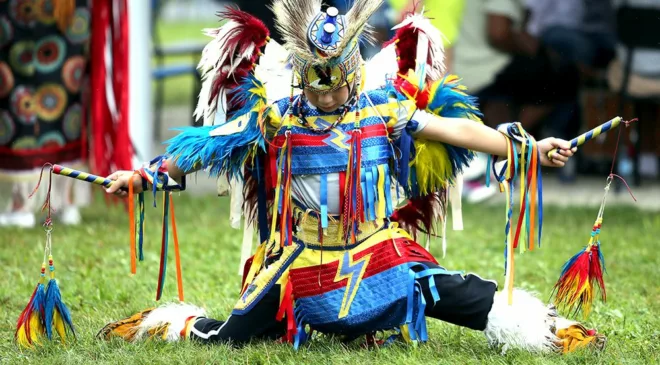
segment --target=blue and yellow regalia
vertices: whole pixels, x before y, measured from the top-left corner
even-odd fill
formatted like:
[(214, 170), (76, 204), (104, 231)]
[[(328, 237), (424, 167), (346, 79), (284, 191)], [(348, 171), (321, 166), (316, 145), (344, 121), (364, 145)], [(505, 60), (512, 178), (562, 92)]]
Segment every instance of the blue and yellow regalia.
[[(420, 138), (417, 133), (430, 123), (442, 123), (438, 117), (466, 118), (480, 124), (478, 108), (456, 77), (445, 73), (441, 35), (423, 15), (410, 15), (397, 29), (396, 37), (372, 60), (365, 63), (360, 54), (360, 42), (369, 38), (368, 18), (381, 4), (381, 0), (357, 0), (345, 16), (332, 7), (321, 12), (321, 0), (274, 0), (273, 10), (285, 45), (274, 42), (261, 22), (238, 10), (227, 10), (223, 27), (207, 31), (213, 39), (205, 49), (200, 66), (204, 81), (196, 115), (204, 119), (205, 127), (185, 128), (168, 143), (167, 159), (185, 172), (206, 169), (210, 174), (241, 183), (244, 215), (258, 230), (259, 246), (245, 265), (242, 292), (228, 320), (207, 319), (201, 310), (187, 305), (162, 307), (110, 324), (100, 332), (105, 337), (119, 335), (132, 341), (156, 333), (170, 339), (187, 338), (202, 341), (231, 341), (239, 343), (258, 338), (284, 339), (299, 347), (315, 332), (342, 336), (347, 340), (388, 330), (393, 335), (385, 340), (427, 341), (426, 316), (485, 332), (491, 343), (516, 345), (533, 350), (554, 350), (563, 346), (550, 323), (557, 313), (526, 293), (518, 291), (517, 308), (500, 304), (496, 282), (444, 269), (416, 239), (419, 234), (435, 235), (434, 222), (446, 218), (447, 191), (473, 155), (463, 148)], [(322, 95), (344, 87), (349, 89), (349, 101), (328, 113), (313, 105), (302, 90)], [(522, 317), (524, 327), (516, 319), (522, 306), (530, 315)], [(154, 182), (160, 175), (150, 174)]]

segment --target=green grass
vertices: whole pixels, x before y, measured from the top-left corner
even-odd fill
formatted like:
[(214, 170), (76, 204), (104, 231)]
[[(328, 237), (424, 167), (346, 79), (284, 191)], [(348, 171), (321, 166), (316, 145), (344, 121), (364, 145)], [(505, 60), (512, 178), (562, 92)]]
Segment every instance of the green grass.
[[(155, 304), (154, 300), (160, 250), (159, 209), (148, 208), (146, 259), (138, 265), (138, 274), (132, 278), (129, 274), (128, 220), (121, 206), (106, 206), (99, 200), (96, 205), (84, 211), (84, 225), (77, 227), (55, 226), (53, 233), (53, 249), (58, 277), (64, 300), (70, 307), (78, 332), (78, 340), (66, 346), (56, 343), (31, 351), (20, 351), (13, 342), (14, 323), (26, 303), (38, 277), (43, 251), (43, 230), (2, 229), (0, 257), (4, 274), (0, 287), (0, 363), (76, 364), (80, 363), (137, 364), (172, 363), (200, 364), (204, 363), (365, 364), (424, 364), (511, 363), (540, 364), (655, 363), (660, 355), (660, 333), (657, 241), (660, 231), (660, 215), (613, 207), (607, 209), (602, 238), (608, 273), (606, 277), (609, 299), (606, 304), (597, 302), (588, 324), (607, 334), (610, 340), (605, 352), (584, 351), (566, 356), (552, 355), (537, 356), (513, 350), (503, 356), (488, 347), (482, 334), (429, 319), (430, 341), (415, 348), (401, 345), (373, 350), (361, 349), (361, 340), (347, 346), (322, 338), (316, 338), (297, 352), (287, 345), (258, 342), (238, 350), (223, 345), (206, 346), (190, 343), (167, 344), (155, 341), (141, 344), (128, 344), (121, 341), (104, 342), (94, 338), (96, 332), (105, 324)], [(231, 310), (241, 282), (237, 272), (241, 234), (229, 228), (226, 211), (227, 201), (221, 198), (184, 196), (176, 199), (178, 229), (180, 238), (186, 301), (206, 307), (212, 317), (225, 318)], [(581, 248), (588, 237), (596, 209), (563, 210), (546, 207), (543, 249), (519, 256), (516, 265), (516, 285), (535, 291), (547, 299), (563, 262)], [(450, 232), (447, 257), (439, 261), (448, 268), (478, 273), (482, 276), (502, 279), (502, 239), (503, 207), (466, 206), (465, 213), (466, 232)], [(176, 299), (176, 284), (173, 258), (171, 254), (164, 296), (165, 301)], [(441, 249), (438, 241), (431, 248), (439, 258)]]

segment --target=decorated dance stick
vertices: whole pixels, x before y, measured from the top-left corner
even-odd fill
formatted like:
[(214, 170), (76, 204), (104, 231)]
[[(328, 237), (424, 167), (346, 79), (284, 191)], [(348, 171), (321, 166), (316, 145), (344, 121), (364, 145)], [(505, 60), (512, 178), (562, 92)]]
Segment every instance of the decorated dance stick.
[[(615, 117), (609, 121), (575, 138), (570, 141), (571, 148), (575, 148), (596, 137), (603, 133), (605, 133), (610, 130), (618, 127), (623, 120), (621, 117)], [(547, 156), (551, 160), (554, 153), (555, 153), (559, 150), (556, 148), (548, 152)]]
[[(171, 219), (173, 232), (175, 256), (177, 271), (177, 281), (179, 298), (180, 302), (184, 302), (181, 264), (179, 249), (179, 244), (174, 215), (173, 199), (170, 191), (164, 193), (163, 228), (163, 233), (161, 253), (161, 262), (160, 266), (156, 300), (160, 299), (163, 290), (167, 263), (167, 251), (169, 239), (168, 231), (169, 225), (169, 216)], [(136, 274), (136, 264), (135, 259), (137, 255), (143, 261), (142, 245), (143, 241), (144, 217), (144, 200), (143, 193), (139, 193), (139, 205), (138, 222), (135, 221), (136, 213), (134, 209), (133, 194), (132, 184), (129, 179), (129, 187), (121, 189), (128, 192), (128, 201), (130, 221), (131, 240), (131, 273)], [(115, 181), (88, 173), (76, 170), (56, 164), (52, 166), (52, 172), (56, 174), (69, 177), (88, 182), (108, 188), (112, 186)], [(139, 241), (139, 255), (136, 251), (136, 235)], [(136, 227), (140, 229), (136, 233)]]
[[(554, 304), (560, 310), (575, 314), (581, 310), (585, 318), (590, 314), (597, 287), (600, 291), (601, 301), (606, 302), (606, 293), (603, 275), (605, 271), (605, 262), (601, 248), (600, 234), (603, 222), (603, 217), (607, 196), (614, 178), (619, 178), (627, 186), (633, 200), (637, 201), (624, 178), (613, 173), (621, 134), (620, 129), (613, 154), (613, 158), (610, 172), (608, 176), (604, 194), (597, 217), (592, 229), (590, 238), (586, 247), (572, 257), (564, 264), (560, 277), (555, 285), (553, 292), (555, 297)], [(626, 126), (637, 119), (623, 122)], [(613, 123), (611, 121), (605, 124)], [(620, 119), (616, 124), (620, 123)]]
[[(62, 299), (62, 294), (55, 276), (55, 270), (52, 247), (52, 232), (53, 228), (51, 199), (52, 183), (52, 165), (48, 163), (42, 167), (40, 176), (36, 186), (30, 195), (31, 198), (38, 190), (42, 181), (43, 173), (47, 167), (51, 168), (48, 176), (49, 184), (42, 210), (47, 212), (47, 216), (43, 225), (46, 233), (46, 237), (40, 278), (27, 305), (20, 315), (16, 325), (15, 338), (17, 344), (24, 348), (33, 348), (37, 345), (42, 344), (44, 339), (52, 340), (58, 334), (62, 343), (66, 343), (72, 336), (75, 340), (76, 334), (69, 309)], [(49, 267), (50, 280), (46, 279), (46, 263)]]
[(111, 187), (114, 181), (109, 179), (98, 176), (88, 173), (76, 170), (59, 165), (56, 164), (52, 166), (52, 170), (55, 174), (69, 177), (88, 182), (95, 184), (100, 185), (107, 188)]

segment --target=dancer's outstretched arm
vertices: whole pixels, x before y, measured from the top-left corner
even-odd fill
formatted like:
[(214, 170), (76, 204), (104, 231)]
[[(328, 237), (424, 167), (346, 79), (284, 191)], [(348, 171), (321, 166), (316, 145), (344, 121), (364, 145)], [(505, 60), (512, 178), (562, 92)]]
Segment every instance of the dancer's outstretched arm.
[[(507, 156), (507, 138), (496, 130), (471, 120), (460, 118), (449, 118), (432, 116), (432, 119), (416, 136), (428, 139), (447, 143), (452, 145), (469, 149), (494, 155), (503, 156)], [(575, 148), (571, 150), (569, 142), (558, 138), (551, 137), (538, 141), (538, 146), (542, 165), (553, 167), (563, 167), (576, 150)], [(548, 158), (547, 153), (554, 148), (558, 148), (558, 152), (554, 154), (552, 161)]]

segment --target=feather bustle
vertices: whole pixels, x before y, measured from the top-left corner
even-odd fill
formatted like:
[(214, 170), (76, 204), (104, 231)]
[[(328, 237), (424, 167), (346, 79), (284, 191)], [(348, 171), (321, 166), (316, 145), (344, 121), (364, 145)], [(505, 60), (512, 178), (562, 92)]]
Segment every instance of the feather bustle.
[(444, 62), (444, 57), (443, 34), (422, 14), (409, 15), (403, 22), (393, 28), (396, 32), (395, 38), (385, 45), (396, 43), (399, 68), (399, 74), (403, 75), (407, 75), (410, 70), (416, 70), (416, 53), (409, 50), (417, 49), (418, 35), (421, 30), (426, 36), (429, 44), (426, 74), (426, 82), (428, 83), (436, 81), (442, 78), (446, 72), (446, 68)]
[(437, 221), (447, 202), (441, 198), (446, 195), (443, 192), (430, 194), (420, 197), (410, 199), (406, 205), (396, 210), (390, 219), (398, 223), (401, 227), (412, 235), (414, 240), (417, 241), (417, 234), (420, 232), (433, 237), (436, 233), (433, 223)]

